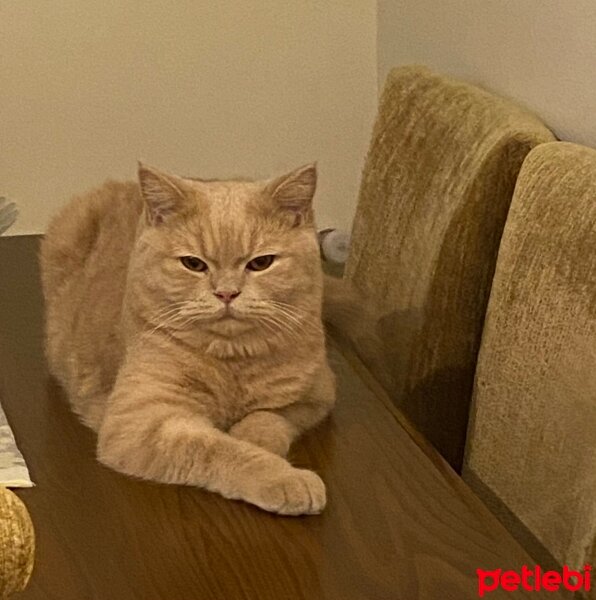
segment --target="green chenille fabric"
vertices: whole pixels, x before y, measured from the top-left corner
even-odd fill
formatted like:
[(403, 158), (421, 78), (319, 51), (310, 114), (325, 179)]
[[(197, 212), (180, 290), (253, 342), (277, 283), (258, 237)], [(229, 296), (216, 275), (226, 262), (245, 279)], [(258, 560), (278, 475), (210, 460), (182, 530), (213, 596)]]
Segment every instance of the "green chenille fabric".
[(501, 243), (478, 360), (464, 473), (472, 487), (490, 503), (497, 497), (503, 519), (528, 530), (558, 563), (578, 567), (595, 562), (596, 516), (596, 150), (568, 143), (550, 143), (538, 147), (528, 155), (521, 170)]
[(517, 175), (525, 156), (535, 145), (555, 139), (537, 118), (512, 103), (473, 86), (438, 75), (424, 67), (401, 67), (390, 72), (383, 92), (362, 179), (346, 275), (372, 302), (378, 304), (379, 318), (377, 330), (383, 340), (385, 361), (362, 359), (386, 386), (394, 402), (457, 470), (461, 468), (477, 352), (499, 244)]

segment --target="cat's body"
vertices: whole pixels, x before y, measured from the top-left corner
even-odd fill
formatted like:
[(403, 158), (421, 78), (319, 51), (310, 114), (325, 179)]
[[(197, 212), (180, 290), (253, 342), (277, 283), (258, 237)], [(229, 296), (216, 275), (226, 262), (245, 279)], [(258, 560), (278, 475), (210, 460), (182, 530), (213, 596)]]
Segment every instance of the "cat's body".
[(334, 378), (327, 362), (324, 332), (321, 323), (322, 275), (311, 207), (317, 173), (311, 165), (280, 179), (264, 182), (233, 181), (227, 182), (184, 179), (141, 166), (139, 183), (109, 183), (71, 202), (52, 223), (42, 246), (42, 278), (46, 301), (47, 353), (51, 371), (67, 390), (74, 412), (98, 433), (98, 459), (105, 464), (130, 475), (168, 483), (196, 485), (284, 514), (318, 513), (325, 506), (325, 486), (313, 472), (293, 468), (284, 458), (293, 439), (326, 416), (334, 403)]

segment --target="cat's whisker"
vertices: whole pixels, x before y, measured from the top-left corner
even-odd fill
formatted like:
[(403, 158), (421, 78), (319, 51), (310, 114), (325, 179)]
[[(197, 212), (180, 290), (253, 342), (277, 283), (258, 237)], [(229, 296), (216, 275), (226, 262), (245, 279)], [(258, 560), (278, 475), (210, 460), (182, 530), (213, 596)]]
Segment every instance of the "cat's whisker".
[(265, 318), (261, 320), (260, 321), (260, 325), (261, 324), (268, 329), (274, 333), (274, 334), (283, 333), (283, 331), (278, 325), (273, 322), (269, 321), (269, 320)]
[(285, 315), (285, 317), (294, 321), (304, 328), (309, 328), (314, 331), (318, 332), (322, 331), (321, 325), (313, 321), (309, 316), (307, 312), (297, 307), (294, 307), (288, 304), (275, 301), (270, 301), (271, 304), (276, 307), (276, 310), (281, 314)]
[(261, 324), (269, 325), (272, 330), (278, 335), (292, 339), (292, 340), (297, 339), (297, 335), (294, 331), (290, 330), (282, 324), (271, 319), (261, 320)]
[(181, 305), (173, 308), (171, 306), (161, 312), (161, 321), (151, 329), (142, 334), (146, 336), (150, 336), (159, 330), (174, 323), (177, 319), (185, 317), (189, 315), (183, 313), (184, 309), (193, 304), (190, 300), (179, 303)]
[(199, 316), (195, 314), (188, 316), (187, 314), (185, 320), (177, 326), (177, 330), (182, 330), (186, 329), (189, 325), (197, 321), (197, 316)]
[(205, 314), (203, 310), (207, 306), (204, 302), (193, 300), (186, 300), (171, 304), (155, 313), (152, 320), (155, 321), (155, 320), (159, 321), (155, 328), (148, 333), (152, 333), (156, 330), (174, 322), (179, 317), (183, 317), (201, 315)]
[(266, 302), (272, 305), (273, 305), (286, 308), (291, 310), (297, 312), (304, 314), (307, 314), (305, 310), (300, 307), (284, 302), (276, 300), (267, 300)]
[(301, 319), (284, 308), (283, 310), (273, 305), (272, 301), (263, 301), (258, 304), (250, 308), (253, 315), (259, 315), (262, 321), (267, 318), (270, 322), (275, 322), (284, 332), (290, 335), (294, 338), (298, 337), (305, 324)]
[(276, 310), (278, 313), (283, 314), (283, 315), (297, 323), (302, 323), (302, 321), (296, 314), (285, 308), (279, 307), (277, 307)]
[(277, 306), (277, 310), (278, 310), (294, 317), (302, 322), (319, 327), (318, 323), (314, 320), (311, 314), (301, 309), (294, 307), (279, 305), (281, 306)]
[(281, 331), (287, 333), (293, 338), (298, 338), (300, 333), (297, 329), (295, 324), (284, 319), (278, 314), (273, 314), (269, 313), (266, 316), (270, 322), (277, 324)]
[(144, 336), (150, 336), (166, 326), (171, 322), (180, 316), (177, 312), (159, 323), (151, 329), (144, 332), (143, 333)]
[(188, 304), (189, 300), (185, 300), (169, 304), (169, 305), (156, 311), (152, 317), (152, 320), (160, 320), (164, 318), (171, 313), (176, 313), (181, 310), (184, 306)]

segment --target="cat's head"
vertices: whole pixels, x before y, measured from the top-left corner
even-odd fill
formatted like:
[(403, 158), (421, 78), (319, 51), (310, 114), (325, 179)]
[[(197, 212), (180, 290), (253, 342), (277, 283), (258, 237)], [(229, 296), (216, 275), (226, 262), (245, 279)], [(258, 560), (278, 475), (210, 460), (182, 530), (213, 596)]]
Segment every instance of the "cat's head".
[(315, 164), (304, 166), (286, 175), (265, 181), (210, 181), (180, 177), (140, 164), (139, 180), (144, 209), (128, 275), (146, 308), (151, 310), (150, 324), (176, 330), (201, 328), (217, 335), (233, 336), (246, 331), (260, 329), (263, 334), (276, 335), (283, 332), (296, 335), (308, 320), (319, 319), (322, 290), (322, 275), (312, 207), (317, 177)]

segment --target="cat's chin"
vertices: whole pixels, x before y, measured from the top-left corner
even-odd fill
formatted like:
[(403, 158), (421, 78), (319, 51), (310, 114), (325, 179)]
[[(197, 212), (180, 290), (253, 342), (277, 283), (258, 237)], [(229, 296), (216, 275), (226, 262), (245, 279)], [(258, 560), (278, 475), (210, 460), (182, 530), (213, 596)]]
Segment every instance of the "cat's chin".
[(258, 324), (250, 320), (238, 320), (229, 316), (210, 323), (206, 330), (209, 335), (206, 339), (207, 343), (205, 349), (206, 353), (221, 359), (229, 359), (241, 357), (254, 357), (271, 352), (270, 339), (263, 337), (259, 330)]
[(247, 320), (238, 317), (238, 315), (226, 312), (223, 315), (209, 323), (207, 328), (210, 333), (225, 337), (233, 337), (243, 333), (245, 333), (255, 328), (255, 324)]

